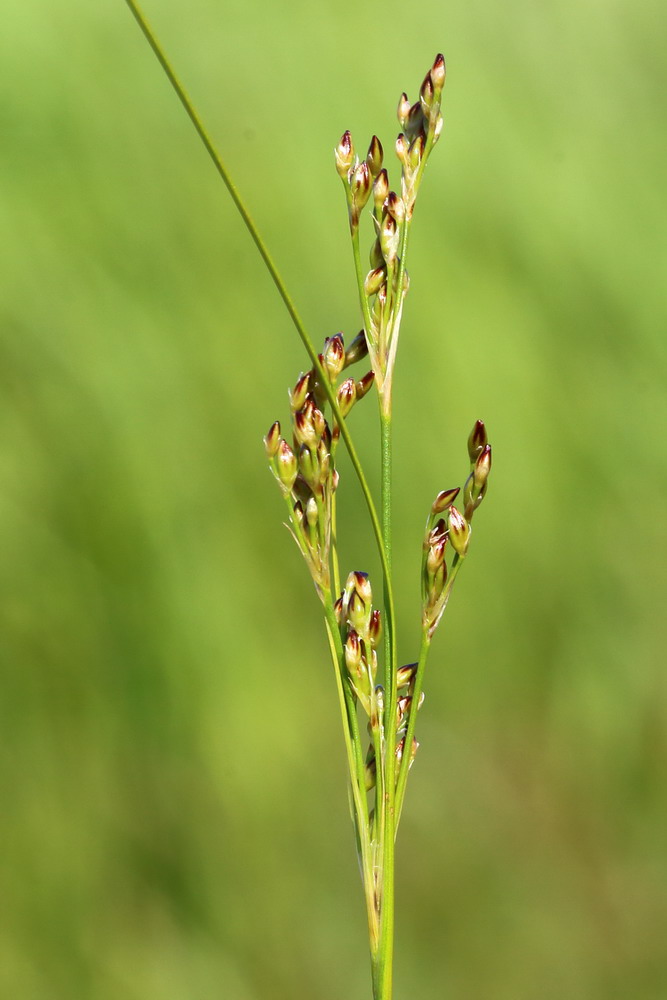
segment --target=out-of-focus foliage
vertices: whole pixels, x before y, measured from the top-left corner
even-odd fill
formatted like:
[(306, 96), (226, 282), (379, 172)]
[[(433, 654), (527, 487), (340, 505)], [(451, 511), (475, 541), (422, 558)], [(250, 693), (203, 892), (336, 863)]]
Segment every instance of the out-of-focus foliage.
[[(359, 330), (344, 205), (331, 148), (347, 126), (362, 146), (374, 130), (392, 148), (395, 103), (403, 87), (412, 96), (438, 48), (447, 55), (446, 122), (416, 212), (408, 299), (396, 380), (396, 570), (404, 662), (416, 654), (420, 534), (431, 498), (466, 475), (465, 439), (475, 417), (485, 418), (494, 448), (493, 484), (476, 524), (473, 548), (434, 648), (398, 853), (397, 1000), (657, 1000), (667, 995), (665, 553), (667, 351), (665, 347), (665, 66), (660, 4), (592, 0), (430, 5), (420, 13), (404, 4), (161, 2), (146, 8), (226, 156), (316, 338)], [(303, 351), (219, 180), (122, 1), (101, 4), (7, 0), (0, 37), (0, 537), (2, 784), (0, 995), (21, 1000), (305, 1000), (368, 997), (364, 917), (347, 808), (335, 691), (315, 596), (282, 520), (283, 509), (266, 467), (260, 437), (287, 406), (286, 388), (305, 364)], [(376, 569), (360, 496), (348, 473), (341, 485), (345, 566)], [(350, 423), (374, 469), (375, 409), (371, 396)]]

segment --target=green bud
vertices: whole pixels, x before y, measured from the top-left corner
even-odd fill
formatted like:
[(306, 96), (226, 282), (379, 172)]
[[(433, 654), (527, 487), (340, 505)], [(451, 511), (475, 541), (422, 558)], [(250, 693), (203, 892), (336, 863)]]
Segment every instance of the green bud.
[(343, 382), (338, 389), (337, 394), (337, 400), (343, 417), (347, 416), (351, 410), (356, 400), (356, 384), (354, 379), (350, 377)]
[(317, 500), (312, 496), (306, 505), (306, 520), (308, 523), (308, 527), (314, 530), (317, 526), (318, 515), (317, 512)]
[(362, 650), (359, 636), (356, 631), (352, 630), (349, 633), (345, 643), (344, 650), (345, 661), (347, 669), (351, 676), (356, 678), (361, 673), (362, 657)]
[(418, 168), (423, 157), (425, 145), (425, 137), (423, 132), (420, 132), (410, 145), (408, 156), (409, 167), (414, 171)]
[(371, 791), (375, 787), (376, 781), (376, 771), (377, 767), (374, 750), (372, 756), (365, 766), (365, 787), (367, 791)]
[(488, 442), (486, 430), (483, 421), (477, 420), (468, 438), (468, 452), (472, 465), (476, 462), (477, 458)]
[(434, 87), (431, 75), (431, 71), (429, 71), (424, 79), (424, 80), (420, 89), (420, 105), (425, 118), (429, 118), (434, 99)]
[(354, 205), (358, 214), (365, 205), (370, 195), (372, 188), (372, 177), (367, 163), (363, 161), (353, 170), (350, 182), (350, 187), (353, 199)]
[(356, 397), (357, 401), (361, 400), (369, 391), (374, 382), (375, 376), (374, 371), (370, 371), (356, 382)]
[(408, 166), (408, 158), (409, 142), (404, 133), (400, 133), (396, 139), (395, 148), (396, 155), (401, 163), (406, 167)]
[(319, 484), (319, 465), (313, 457), (311, 451), (305, 443), (299, 448), (298, 463), (299, 471), (304, 480), (312, 490), (316, 489)]
[(418, 101), (410, 107), (405, 127), (405, 134), (409, 140), (413, 140), (424, 132), (426, 124), (420, 101)]
[(401, 197), (394, 192), (391, 192), (388, 197), (386, 206), (387, 210), (391, 215), (397, 224), (401, 224), (405, 217), (405, 205)]
[(296, 479), (297, 473), (297, 460), (292, 450), (286, 440), (282, 439), (278, 448), (276, 459), (278, 476), (282, 484), (287, 490), (291, 490)]
[(405, 92), (401, 94), (398, 102), (397, 115), (401, 127), (404, 128), (406, 124), (410, 110), (410, 102)]
[(382, 631), (381, 620), (381, 612), (377, 609), (372, 612), (369, 627), (369, 640), (373, 649), (376, 649), (379, 643)]
[(383, 265), (368, 272), (365, 279), (364, 286), (364, 290), (367, 297), (370, 297), (378, 292), (386, 280), (386, 267)]
[(442, 132), (444, 121), (442, 114), (438, 116), (435, 122), (433, 133), (433, 146), (437, 142)]
[(470, 526), (461, 513), (452, 504), (449, 508), (447, 521), (450, 541), (456, 553), (461, 557), (465, 556), (469, 543), (471, 530)]
[(389, 265), (397, 259), (400, 234), (395, 219), (386, 211), (381, 223), (380, 234), (380, 243), (384, 259)]
[(396, 678), (398, 688), (404, 687), (412, 683), (416, 673), (418, 664), (414, 663), (408, 664), (398, 668)]
[(345, 366), (345, 351), (343, 338), (341, 334), (338, 334), (326, 339), (323, 354), (323, 364), (332, 381), (336, 379)]
[(305, 374), (301, 374), (294, 388), (289, 393), (291, 409), (295, 412), (303, 407), (307, 397), (311, 372)]
[(277, 420), (271, 427), (263, 440), (267, 456), (270, 459), (274, 458), (278, 451), (281, 438), (281, 429), (280, 424)]
[(345, 363), (344, 367), (348, 367), (365, 357), (369, 353), (364, 331), (362, 329), (353, 340), (345, 355)]
[(491, 466), (492, 453), (490, 444), (486, 444), (476, 461), (473, 472), (474, 485), (477, 491), (481, 494), (486, 485)]
[(434, 516), (442, 512), (454, 502), (460, 491), (460, 486), (449, 490), (441, 491), (437, 496), (432, 506), (432, 513)]
[(439, 53), (436, 57), (430, 72), (432, 82), (436, 98), (440, 97), (445, 83), (446, 75), (446, 68), (444, 56)]
[(294, 414), (294, 431), (295, 437), (300, 445), (306, 445), (311, 448), (315, 448), (319, 442), (320, 435), (318, 434), (312, 419), (312, 413), (314, 407), (307, 408), (305, 407)]
[(373, 194), (375, 209), (378, 215), (380, 215), (385, 201), (389, 193), (389, 188), (388, 175), (386, 169), (382, 169), (375, 179), (373, 187)]
[(346, 131), (335, 148), (335, 156), (336, 168), (339, 175), (345, 182), (348, 178), (348, 174), (352, 167), (354, 160), (354, 148), (350, 131)]
[(373, 241), (369, 255), (369, 259), (372, 270), (379, 267), (384, 267), (385, 263), (383, 258), (381, 246), (379, 238)]
[(366, 160), (372, 177), (376, 178), (382, 169), (383, 155), (383, 149), (378, 137), (374, 135), (369, 146)]

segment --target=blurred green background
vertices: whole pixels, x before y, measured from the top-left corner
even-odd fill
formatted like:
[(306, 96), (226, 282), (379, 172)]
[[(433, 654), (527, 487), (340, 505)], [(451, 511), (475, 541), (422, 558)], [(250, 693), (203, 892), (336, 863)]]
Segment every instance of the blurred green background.
[[(475, 417), (486, 419), (494, 448), (493, 484), (476, 526), (474, 549), (435, 645), (398, 853), (396, 1000), (663, 1000), (667, 995), (667, 688), (665, 664), (667, 352), (665, 346), (665, 14), (658, 2), (584, 0), (432, 5), (155, 0), (146, 9), (228, 161), (316, 339), (359, 328), (342, 192), (331, 149), (347, 126), (363, 147), (374, 130), (391, 149), (397, 96), (405, 87), (412, 97), (438, 48), (447, 56), (446, 123), (418, 204), (396, 390), (396, 570), (403, 662), (415, 657), (419, 550), (425, 513), (436, 491), (459, 483), (466, 472), (465, 439)], [(336, 694), (316, 599), (283, 522), (282, 504), (266, 466), (260, 437), (276, 417), (287, 418), (287, 387), (306, 364), (303, 350), (232, 204), (124, 4), (5, 0), (0, 45), (0, 473), (2, 729), (0, 996), (13, 1000), (351, 1000), (370, 996), (364, 914), (348, 814)], [(359, 491), (343, 467), (344, 568), (376, 568)], [(374, 404), (355, 410), (352, 428), (377, 481)]]

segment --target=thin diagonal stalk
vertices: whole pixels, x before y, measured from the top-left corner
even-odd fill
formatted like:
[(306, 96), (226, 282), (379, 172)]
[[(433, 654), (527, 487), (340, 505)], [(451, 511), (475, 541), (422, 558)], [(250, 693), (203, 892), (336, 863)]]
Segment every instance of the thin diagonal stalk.
[[(280, 295), (311, 361), (341, 429), (341, 433), (360, 484), (369, 513), (385, 579), (390, 578), (382, 539), (382, 531), (372, 496), (351, 437), (337, 403), (336, 397), (309, 336), (281, 276), (224, 163), (183, 85), (176, 75), (167, 57), (136, 0), (125, 0), (186, 112), (224, 183), (251, 236)], [(393, 598), (390, 579), (388, 585), (391, 598), (387, 616), (393, 619)]]

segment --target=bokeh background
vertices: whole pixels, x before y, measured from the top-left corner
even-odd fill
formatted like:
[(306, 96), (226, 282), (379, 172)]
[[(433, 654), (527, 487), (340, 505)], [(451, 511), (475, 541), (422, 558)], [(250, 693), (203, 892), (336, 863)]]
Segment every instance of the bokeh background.
[[(657, 0), (556, 0), (434, 5), (154, 0), (146, 9), (231, 167), (315, 338), (359, 329), (343, 197), (331, 149), (347, 126), (363, 147), (374, 130), (391, 149), (398, 93), (415, 91), (437, 49), (447, 55), (446, 125), (418, 204), (396, 390), (396, 570), (403, 662), (413, 659), (417, 642), (419, 549), (425, 513), (436, 491), (460, 482), (466, 471), (465, 440), (475, 417), (486, 419), (494, 447), (493, 484), (477, 522), (473, 550), (435, 645), (398, 853), (397, 1000), (663, 1000), (667, 995), (666, 401), (664, 12)], [(316, 600), (282, 520), (282, 505), (265, 463), (260, 437), (276, 417), (287, 418), (287, 387), (307, 362), (282, 306), (219, 180), (123, 2), (5, 0), (0, 45), (0, 537), (2, 753), (0, 995), (12, 1000), (351, 1000), (370, 996), (363, 908), (348, 815), (336, 694)], [(347, 468), (343, 467), (344, 566), (376, 569), (363, 505)], [(370, 403), (353, 414), (352, 429), (377, 482), (375, 407)]]

